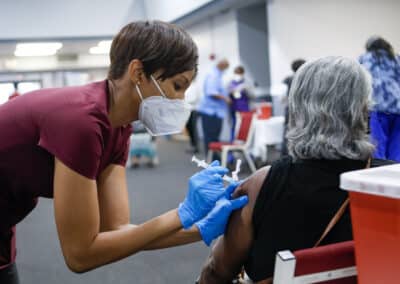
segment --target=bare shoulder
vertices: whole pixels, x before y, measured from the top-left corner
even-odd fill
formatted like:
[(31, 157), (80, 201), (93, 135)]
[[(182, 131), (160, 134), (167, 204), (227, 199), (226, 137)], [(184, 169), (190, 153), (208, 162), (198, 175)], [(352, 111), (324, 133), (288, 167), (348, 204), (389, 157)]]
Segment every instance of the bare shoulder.
[(253, 209), (259, 193), (266, 177), (267, 177), (268, 173), (270, 169), (270, 165), (265, 167), (261, 168), (249, 177), (236, 189), (234, 193), (234, 197), (242, 196), (243, 195), (247, 195), (249, 199), (249, 203), (246, 207), (252, 212), (252, 208)]
[(266, 166), (262, 168), (261, 168), (249, 177), (235, 190), (234, 195), (235, 197), (245, 195), (249, 195), (258, 194), (263, 183), (268, 174), (270, 167), (271, 166)]
[(240, 270), (248, 255), (253, 239), (253, 233), (252, 214), (256, 199), (263, 183), (269, 171), (269, 167), (263, 167), (244, 181), (235, 191), (233, 197), (237, 197), (243, 195), (248, 195), (249, 201), (247, 205), (241, 209), (235, 210), (230, 217), (224, 236), (220, 237), (213, 248), (212, 253), (204, 268), (200, 279), (200, 283), (229, 283), (232, 279)]

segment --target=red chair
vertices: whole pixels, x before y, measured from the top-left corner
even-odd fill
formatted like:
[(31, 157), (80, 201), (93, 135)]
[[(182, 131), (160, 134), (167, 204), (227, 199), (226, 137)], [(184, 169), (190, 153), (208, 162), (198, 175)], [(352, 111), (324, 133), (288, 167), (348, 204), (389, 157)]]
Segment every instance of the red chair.
[(236, 138), (233, 143), (223, 142), (212, 142), (208, 144), (209, 152), (208, 150), (207, 162), (210, 163), (214, 152), (221, 152), (221, 165), (225, 168), (227, 164), (228, 153), (232, 151), (239, 151), (243, 152), (245, 158), (252, 172), (256, 171), (255, 165), (250, 155), (248, 150), (251, 145), (251, 140), (253, 136), (254, 130), (253, 122), (255, 116), (253, 112), (240, 112), (236, 114), (237, 119), (236, 130)]
[(357, 273), (355, 264), (354, 245), (354, 241), (347, 241), (308, 249), (300, 250), (293, 252), (287, 250), (279, 252), (276, 257), (275, 268), (273, 283), (276, 284), (314, 283), (337, 284), (357, 284)]

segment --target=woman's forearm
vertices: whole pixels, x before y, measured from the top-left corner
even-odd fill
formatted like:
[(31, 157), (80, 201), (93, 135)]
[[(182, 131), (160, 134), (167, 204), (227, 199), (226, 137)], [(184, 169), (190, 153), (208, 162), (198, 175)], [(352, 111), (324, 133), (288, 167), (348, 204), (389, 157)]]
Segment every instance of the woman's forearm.
[(164, 214), (154, 218), (147, 222), (136, 226), (125, 226), (118, 230), (99, 233), (93, 240), (90, 246), (84, 249), (84, 251), (80, 248), (75, 256), (72, 252), (72, 260), (66, 262), (74, 272), (84, 272), (121, 259), (147, 248), (152, 243), (157, 240), (176, 232), (181, 228), (181, 223), (177, 213), (177, 208)]
[[(153, 241), (144, 247), (144, 250), (151, 250), (162, 249), (177, 246), (193, 243), (201, 240), (201, 236), (197, 227), (193, 225), (193, 227), (187, 230), (182, 229), (178, 229), (168, 235), (159, 238)], [(128, 224), (121, 227), (121, 229), (126, 229), (134, 227), (138, 226), (133, 224)]]
[(177, 246), (183, 245), (200, 241), (201, 240), (201, 236), (197, 227), (193, 225), (193, 227), (187, 230), (181, 229), (177, 230), (169, 235), (160, 238), (155, 240), (147, 245), (144, 250), (151, 250), (160, 249)]

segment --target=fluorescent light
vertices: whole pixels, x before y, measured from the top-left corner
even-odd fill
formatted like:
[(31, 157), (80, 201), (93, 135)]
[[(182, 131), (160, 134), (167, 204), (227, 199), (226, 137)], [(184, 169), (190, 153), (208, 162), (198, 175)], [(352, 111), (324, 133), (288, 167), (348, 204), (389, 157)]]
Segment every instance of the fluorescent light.
[(105, 41), (100, 41), (97, 45), (97, 46), (92, 47), (89, 49), (89, 53), (92, 54), (108, 54), (110, 50), (112, 41), (110, 40), (103, 40)]
[(58, 42), (43, 42), (39, 43), (21, 43), (17, 44), (16, 49), (14, 53), (15, 56), (48, 56), (55, 55), (60, 48), (62, 48), (62, 43)]
[(109, 53), (109, 49), (97, 46), (96, 46), (89, 48), (89, 53), (92, 54), (107, 54)]
[(30, 50), (16, 50), (14, 53), (15, 56), (20, 57), (37, 56), (48, 56), (55, 55), (57, 52), (57, 50)]
[(53, 49), (57, 50), (61, 48), (63, 46), (62, 43), (58, 42), (38, 42), (36, 43), (18, 43), (16, 47), (17, 50), (28, 49)]

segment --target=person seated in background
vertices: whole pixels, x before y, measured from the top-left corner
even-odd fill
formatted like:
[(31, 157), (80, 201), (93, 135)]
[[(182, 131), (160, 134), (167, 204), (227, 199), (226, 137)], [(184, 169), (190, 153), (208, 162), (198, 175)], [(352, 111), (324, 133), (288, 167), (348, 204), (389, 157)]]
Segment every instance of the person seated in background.
[(130, 138), (129, 160), (130, 164), (130, 168), (138, 168), (143, 160), (150, 168), (157, 166), (159, 162), (157, 150), (156, 137), (150, 135), (142, 123), (132, 123), (132, 127), (133, 133)]
[[(289, 118), (288, 141), (289, 155), (258, 171), (244, 182), (235, 192), (236, 196), (248, 194), (249, 204), (231, 216), (225, 235), (219, 238), (204, 266), (199, 280), (201, 284), (229, 283), (243, 268), (254, 283), (270, 283), (273, 275), (276, 252), (283, 250), (298, 250), (315, 246), (332, 218), (348, 197), (347, 192), (339, 189), (339, 175), (344, 172), (361, 169), (371, 166), (377, 166), (392, 163), (384, 160), (369, 160), (375, 148), (369, 141), (367, 133), (369, 98), (371, 94), (371, 81), (367, 73), (357, 61), (341, 57), (327, 57), (305, 64), (296, 72), (292, 84), (289, 99)], [(352, 239), (351, 221), (348, 207), (345, 212), (333, 228), (322, 241), (323, 245)]]
[(10, 100), (19, 96), (20, 96), (20, 94), (18, 88), (18, 82), (13, 82), (14, 90), (14, 92), (9, 96), (8, 100)]

